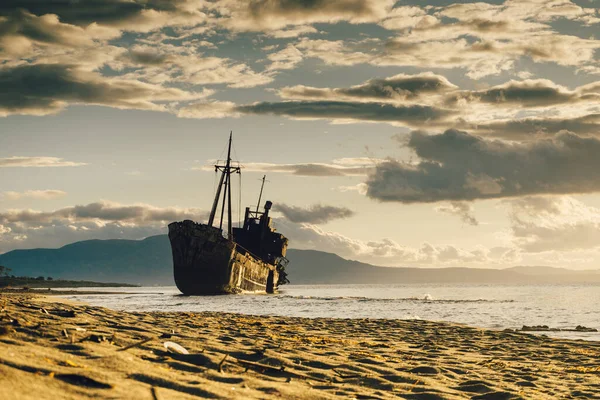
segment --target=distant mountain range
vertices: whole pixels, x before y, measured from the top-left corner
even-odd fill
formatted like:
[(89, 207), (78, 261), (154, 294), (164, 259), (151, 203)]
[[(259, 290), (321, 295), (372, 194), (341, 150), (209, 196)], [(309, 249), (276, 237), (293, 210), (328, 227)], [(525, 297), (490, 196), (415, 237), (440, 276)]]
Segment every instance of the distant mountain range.
[[(56, 278), (75, 280), (90, 280), (102, 282), (119, 282), (146, 285), (173, 285), (171, 251), (167, 235), (159, 235), (140, 240), (91, 240), (78, 242), (56, 249), (15, 250), (0, 255), (0, 264), (12, 270), (12, 274), (22, 276), (50, 276)], [(444, 268), (429, 268), (381, 267), (344, 259), (334, 254), (320, 251), (290, 249), (287, 254), (290, 261), (288, 268), (290, 281), (294, 284), (357, 284), (445, 283), (520, 284), (545, 283), (600, 283), (600, 270), (576, 271), (561, 268), (543, 267), (515, 267), (504, 269)]]

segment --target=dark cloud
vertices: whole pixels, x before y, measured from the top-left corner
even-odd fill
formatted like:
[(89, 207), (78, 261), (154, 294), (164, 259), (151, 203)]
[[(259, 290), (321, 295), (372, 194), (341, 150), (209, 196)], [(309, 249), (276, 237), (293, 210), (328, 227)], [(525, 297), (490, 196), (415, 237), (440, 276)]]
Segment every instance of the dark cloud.
[(235, 110), (241, 113), (253, 114), (281, 115), (295, 118), (344, 120), (351, 120), (381, 122), (392, 122), (405, 123), (411, 125), (423, 125), (429, 122), (440, 120), (450, 115), (449, 111), (428, 106), (417, 105), (399, 106), (383, 103), (342, 102), (338, 101), (286, 101), (277, 103), (271, 102), (263, 102), (250, 105), (238, 106)]
[(367, 0), (255, 0), (248, 2), (248, 8), (252, 14), (257, 16), (280, 15), (287, 16), (299, 14), (313, 14), (317, 12), (339, 14), (345, 14), (343, 13), (353, 14), (358, 16), (373, 13), (375, 2)]
[(526, 80), (524, 81), (511, 81), (505, 84), (493, 87), (487, 90), (473, 91), (461, 91), (448, 95), (447, 101), (449, 105), (456, 105), (457, 103), (464, 102), (472, 103), (476, 102), (510, 106), (537, 107), (544, 107), (559, 104), (566, 104), (584, 101), (593, 102), (600, 102), (600, 90), (595, 86), (596, 92), (592, 92), (592, 86), (588, 85), (574, 91), (570, 91), (547, 80)]
[(94, 22), (107, 25), (120, 24), (125, 21), (137, 18), (144, 12), (152, 11), (161, 12), (172, 12), (177, 11), (187, 2), (183, 0), (83, 0), (79, 1), (67, 0), (3, 0), (0, 4), (0, 14), (9, 14), (19, 9), (26, 10), (38, 16), (49, 14), (56, 14), (62, 22), (82, 26), (86, 26)]
[(562, 132), (552, 137), (521, 143), (485, 139), (455, 130), (449, 130), (442, 134), (428, 135), (422, 132), (412, 132), (406, 146), (414, 151), (420, 160), (417, 164), (409, 164), (392, 161), (379, 164), (366, 182), (368, 196), (383, 201), (395, 201), (405, 203), (470, 200), (509, 197), (538, 194), (590, 193), (600, 191), (600, 182), (597, 178), (597, 172), (600, 167), (600, 140), (592, 137), (581, 137), (569, 132)]
[[(593, 110), (592, 106), (600, 101), (600, 84), (596, 82), (570, 90), (549, 80), (534, 80), (512, 81), (483, 90), (460, 90), (443, 76), (429, 73), (414, 75), (398, 75), (388, 78), (370, 80), (358, 85), (345, 88), (322, 88), (299, 85), (280, 89), (278, 93), (283, 99), (294, 99), (280, 103), (262, 103), (237, 108), (240, 112), (270, 113), (278, 115), (296, 116), (300, 118), (319, 118), (342, 119), (345, 112), (348, 119), (388, 122), (404, 122), (408, 125), (419, 125), (413, 120), (420, 118), (434, 126), (469, 130), (479, 134), (516, 139), (528, 138), (535, 134), (554, 134), (564, 129), (579, 134), (597, 134), (600, 130), (600, 114), (575, 117), (557, 117), (559, 110), (551, 107), (560, 105), (569, 106), (579, 104)], [(463, 116), (451, 122), (443, 117), (454, 114)], [(494, 108), (499, 109), (491, 123), (489, 117)], [(515, 119), (516, 111), (532, 109)], [(400, 108), (405, 115), (399, 115)], [(535, 108), (548, 108), (541, 111)], [(565, 111), (564, 115), (574, 114)], [(363, 116), (359, 111), (364, 110)]]
[(110, 239), (119, 238), (138, 239), (164, 232), (167, 224), (177, 220), (189, 219), (197, 221), (204, 221), (209, 214), (205, 211), (193, 208), (161, 207), (156, 207), (145, 204), (124, 205), (105, 201), (101, 201), (84, 205), (78, 205), (47, 212), (24, 209), (7, 210), (0, 212), (0, 252), (20, 248), (59, 246), (79, 240), (94, 239)]
[(130, 49), (126, 55), (124, 56), (129, 60), (135, 64), (140, 65), (156, 66), (160, 66), (170, 61), (171, 59), (167, 54), (161, 53), (155, 49)]
[(189, 100), (203, 96), (173, 88), (167, 88), (137, 81), (114, 78), (108, 78), (92, 72), (80, 70), (71, 65), (51, 64), (36, 64), (0, 69), (0, 115), (17, 114), (28, 114), (41, 115), (56, 112), (65, 107), (67, 103), (78, 103), (104, 105), (122, 108), (150, 109), (160, 111), (164, 108), (154, 101), (164, 101)]
[(465, 202), (461, 202), (456, 201), (444, 204), (435, 208), (435, 210), (439, 212), (457, 216), (460, 218), (463, 223), (474, 226), (480, 225), (478, 221), (473, 214), (473, 208), (472, 204)]
[(457, 124), (460, 128), (468, 129), (482, 135), (486, 135), (513, 140), (526, 140), (534, 138), (537, 136), (550, 136), (562, 131), (569, 131), (577, 134), (590, 135), (600, 135), (600, 114), (590, 114), (585, 116), (570, 118), (561, 117), (531, 118), (514, 119), (505, 121), (472, 124), (464, 123)]
[(341, 99), (374, 100), (403, 100), (417, 97), (423, 94), (430, 94), (448, 91), (456, 88), (445, 77), (431, 73), (425, 73), (416, 75), (406, 75), (402, 74), (391, 77), (382, 79), (372, 79), (362, 84), (346, 88), (319, 88), (304, 86), (285, 87), (278, 92), (283, 98), (302, 99), (320, 99), (337, 100)]
[[(0, 6), (0, 15), (6, 15), (18, 10), (24, 10), (37, 16), (56, 15), (63, 23), (86, 27), (94, 23), (101, 26), (133, 31), (147, 31), (165, 26), (184, 25), (197, 25), (210, 19), (212, 25), (221, 25), (233, 30), (256, 31), (272, 31), (292, 26), (331, 22), (348, 21), (353, 23), (376, 22), (384, 18), (394, 4), (393, 0), (232, 0), (207, 1), (187, 0), (82, 0), (78, 1), (66, 0), (4, 0)], [(290, 36), (301, 34), (306, 28), (295, 31), (288, 30)]]
[(95, 220), (128, 223), (171, 222), (176, 220), (187, 219), (200, 220), (206, 218), (206, 213), (196, 209), (183, 209), (174, 207), (160, 208), (143, 204), (137, 205), (123, 205), (107, 202), (97, 202), (84, 205), (78, 205), (64, 208), (49, 212), (42, 212), (30, 210), (11, 210), (0, 213), (0, 224), (16, 223), (36, 226), (59, 221), (78, 222)]
[(303, 223), (320, 224), (328, 222), (335, 219), (348, 218), (354, 215), (353, 211), (347, 208), (343, 207), (330, 206), (317, 204), (306, 208), (287, 205), (279, 202), (276, 206), (276, 210), (280, 212), (290, 221), (297, 223)]
[(250, 0), (227, 0), (216, 3), (216, 8), (229, 17), (223, 24), (231, 29), (252, 31), (259, 30), (269, 30), (280, 29), (290, 25), (302, 25), (306, 24), (345, 21), (354, 23), (375, 22), (386, 16), (393, 4), (394, 0)]
[(18, 9), (0, 19), (0, 50), (8, 50), (11, 46), (7, 41), (15, 40), (15, 38), (22, 37), (34, 42), (45, 44), (51, 44), (72, 47), (91, 44), (91, 40), (80, 27), (67, 24), (61, 24), (55, 16), (38, 17), (22, 9)]

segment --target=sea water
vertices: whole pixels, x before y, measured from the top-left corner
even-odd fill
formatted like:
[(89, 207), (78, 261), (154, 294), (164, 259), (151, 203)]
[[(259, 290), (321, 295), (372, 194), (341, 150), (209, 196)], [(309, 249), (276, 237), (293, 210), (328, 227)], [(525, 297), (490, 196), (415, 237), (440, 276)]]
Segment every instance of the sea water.
[[(184, 296), (174, 287), (108, 288), (93, 288), (94, 291), (119, 291), (127, 294), (72, 295), (63, 297), (117, 310), (130, 311), (151, 311), (192, 312), (211, 311), (261, 315), (292, 316), (298, 317), (416, 319), (435, 321), (445, 321), (492, 329), (520, 328), (524, 325), (546, 325), (552, 328), (572, 329), (579, 325), (600, 329), (600, 285), (460, 285), (452, 284), (428, 285), (409, 284), (405, 285), (290, 285), (282, 286), (278, 294), (254, 294), (211, 296)], [(600, 341), (600, 333), (574, 332), (546, 332), (547, 336)]]

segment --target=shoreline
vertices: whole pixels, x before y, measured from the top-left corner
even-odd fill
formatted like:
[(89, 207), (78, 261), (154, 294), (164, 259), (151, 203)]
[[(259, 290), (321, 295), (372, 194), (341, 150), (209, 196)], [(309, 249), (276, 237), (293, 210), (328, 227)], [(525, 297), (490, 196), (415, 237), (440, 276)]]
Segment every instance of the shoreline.
[[(495, 325), (491, 326), (482, 325), (467, 321), (423, 318), (423, 320), (438, 323), (445, 323), (501, 332), (525, 333), (535, 335), (546, 335), (557, 339), (578, 340), (593, 342), (600, 342), (600, 335), (597, 328), (589, 325), (578, 325), (555, 327), (542, 323), (529, 323), (523, 320), (523, 325), (516, 326), (512, 325), (506, 326)], [(121, 308), (112, 308), (104, 302), (94, 302), (94, 296), (121, 295), (133, 295), (166, 294), (162, 292), (115, 291), (62, 288), (54, 289), (50, 288), (46, 289), (31, 288), (24, 290), (20, 288), (1, 288), (0, 294), (49, 296), (63, 299), (64, 301), (85, 303), (89, 306), (100, 307), (106, 307), (116, 311), (131, 312), (140, 311), (136, 308), (127, 307)], [(169, 312), (197, 313), (210, 312), (230, 313), (256, 317), (268, 316), (291, 317), (297, 316), (289, 313), (263, 313), (250, 311), (246, 312), (212, 309), (207, 310), (181, 309)], [(313, 316), (308, 315), (307, 318), (353, 319), (390, 320), (422, 320), (418, 317), (410, 318), (355, 316), (323, 316), (319, 315)], [(143, 311), (154, 312), (163, 311), (159, 308), (151, 309)], [(194, 296), (186, 296), (179, 294), (185, 298), (194, 298)], [(514, 302), (514, 300), (505, 300), (502, 302)], [(475, 302), (484, 300), (465, 300)], [(263, 293), (264, 297), (271, 295)], [(454, 300), (441, 300), (451, 302)], [(435, 302), (440, 300), (430, 300)], [(76, 297), (84, 297), (83, 299)]]
[(257, 316), (212, 312), (122, 312), (80, 303), (68, 303), (57, 297), (1, 294), (0, 322), (0, 397), (27, 399), (128, 398), (189, 399), (195, 396), (207, 398), (250, 398), (326, 399), (330, 398), (479, 399), (542, 398), (574, 396), (591, 398), (600, 390), (600, 343), (577, 340), (555, 339), (530, 334), (487, 330), (455, 324), (413, 320), (345, 319)]
[(0, 295), (23, 295), (42, 296), (49, 295), (47, 296), (82, 295), (110, 295), (121, 294), (125, 295), (132, 294), (148, 294), (148, 292), (135, 292), (113, 291), (85, 290), (86, 289), (78, 290), (72, 290), (69, 288), (65, 289), (61, 288), (31, 288), (27, 289), (19, 288), (0, 288)]

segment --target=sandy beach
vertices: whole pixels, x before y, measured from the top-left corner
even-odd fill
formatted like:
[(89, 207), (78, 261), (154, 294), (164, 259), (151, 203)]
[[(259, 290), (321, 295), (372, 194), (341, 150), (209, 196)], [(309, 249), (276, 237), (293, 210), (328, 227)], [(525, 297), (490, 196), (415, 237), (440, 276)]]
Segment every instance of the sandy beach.
[(121, 312), (63, 301), (58, 298), (27, 294), (2, 294), (0, 298), (0, 399), (74, 399), (89, 398), (114, 399), (187, 399), (196, 397), (231, 399), (326, 399), (331, 398), (368, 399), (499, 399), (600, 398), (600, 343), (552, 339), (523, 333), (492, 331), (450, 324), (415, 320), (339, 319), (315, 319), (280, 317), (260, 317), (220, 313)]

